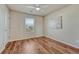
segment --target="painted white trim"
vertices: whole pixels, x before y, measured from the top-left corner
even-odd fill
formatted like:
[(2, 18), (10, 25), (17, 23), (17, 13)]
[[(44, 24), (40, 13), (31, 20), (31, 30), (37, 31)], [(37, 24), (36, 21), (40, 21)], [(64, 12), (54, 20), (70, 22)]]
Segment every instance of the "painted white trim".
[(45, 37), (47, 37), (51, 39), (53, 39), (59, 42), (61, 42), (68, 45), (73, 47), (79, 49), (79, 47), (75, 45), (62, 41), (58, 40), (55, 39), (57, 38), (55, 38), (50, 35), (45, 35)]

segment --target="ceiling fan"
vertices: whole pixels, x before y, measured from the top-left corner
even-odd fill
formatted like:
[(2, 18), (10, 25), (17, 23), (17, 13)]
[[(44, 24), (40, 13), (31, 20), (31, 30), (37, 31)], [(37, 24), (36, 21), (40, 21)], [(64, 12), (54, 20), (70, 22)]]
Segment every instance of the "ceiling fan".
[(23, 5), (27, 8), (31, 8), (34, 9), (38, 11), (44, 8), (48, 7), (48, 5), (44, 4), (34, 4), (30, 5)]

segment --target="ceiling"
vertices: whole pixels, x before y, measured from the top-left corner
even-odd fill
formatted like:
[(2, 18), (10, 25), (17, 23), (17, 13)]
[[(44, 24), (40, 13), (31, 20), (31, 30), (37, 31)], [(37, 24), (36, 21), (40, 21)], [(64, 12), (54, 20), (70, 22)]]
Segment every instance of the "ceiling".
[(30, 14), (37, 15), (44, 16), (50, 13), (65, 7), (68, 6), (70, 5), (64, 4), (39, 4), (40, 10), (38, 11), (34, 8), (38, 6), (39, 5), (33, 4), (9, 4), (8, 6), (10, 10), (21, 12)]

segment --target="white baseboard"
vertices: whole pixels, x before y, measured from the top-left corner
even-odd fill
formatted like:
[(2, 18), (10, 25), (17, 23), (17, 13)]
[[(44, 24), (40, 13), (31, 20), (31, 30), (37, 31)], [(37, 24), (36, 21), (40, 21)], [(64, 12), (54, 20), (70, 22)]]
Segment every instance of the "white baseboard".
[(38, 35), (40, 36), (35, 36), (23, 38), (14, 39), (10, 39), (9, 42), (19, 40), (23, 40), (33, 38), (38, 37), (42, 37), (44, 35)]
[(49, 35), (45, 35), (45, 37), (47, 37), (51, 39), (53, 39), (59, 42), (69, 45), (75, 48), (78, 48), (79, 50), (79, 47), (75, 45), (69, 43), (59, 40), (58, 40), (55, 38)]

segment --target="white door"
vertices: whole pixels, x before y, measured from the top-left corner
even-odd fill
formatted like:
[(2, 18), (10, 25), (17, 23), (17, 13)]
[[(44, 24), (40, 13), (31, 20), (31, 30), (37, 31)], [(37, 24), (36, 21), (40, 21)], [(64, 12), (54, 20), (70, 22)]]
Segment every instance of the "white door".
[(7, 41), (9, 33), (7, 32), (9, 32), (8, 27), (8, 13), (5, 5), (0, 5), (0, 53), (1, 51), (4, 47)]

